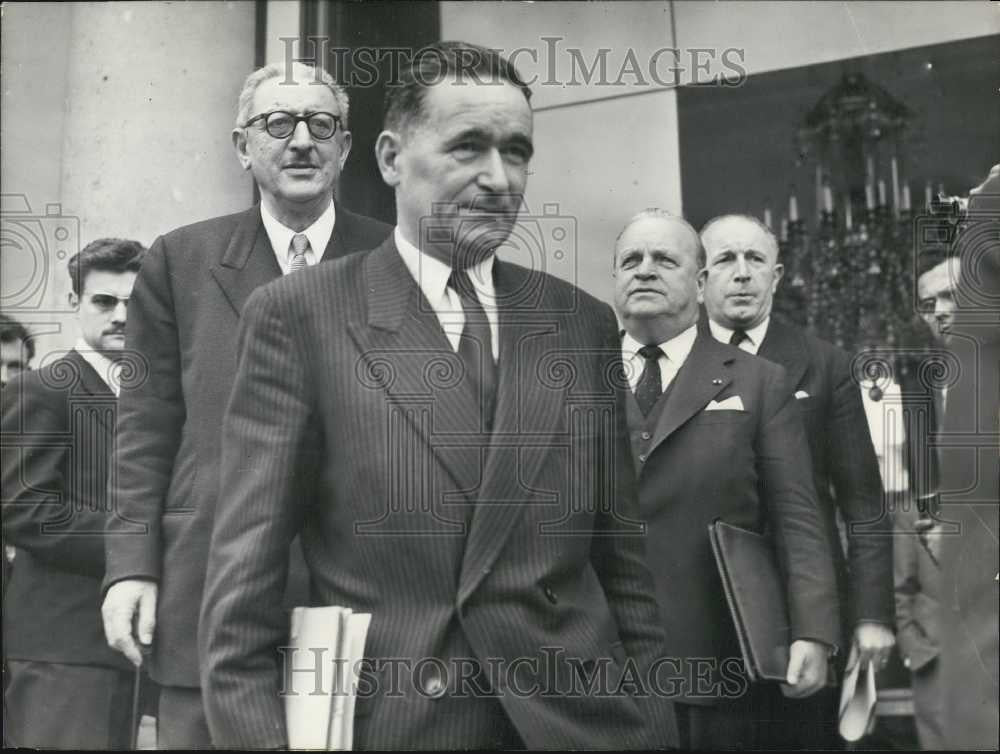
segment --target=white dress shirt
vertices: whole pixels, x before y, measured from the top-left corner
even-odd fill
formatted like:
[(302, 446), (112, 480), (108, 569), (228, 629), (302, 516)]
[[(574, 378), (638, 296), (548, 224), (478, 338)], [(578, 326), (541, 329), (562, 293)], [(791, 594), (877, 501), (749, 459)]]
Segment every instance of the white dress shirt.
[(871, 382), (866, 380), (861, 383), (861, 393), (867, 421), (879, 466), (883, 489), (889, 492), (903, 492), (909, 490), (909, 482), (907, 466), (905, 462), (906, 444), (906, 434), (903, 419), (903, 406), (900, 386), (895, 381), (884, 387), (881, 399), (877, 401), (873, 400), (870, 395)]
[(121, 367), (98, 351), (93, 350), (81, 337), (74, 343), (74, 348), (89, 365), (93, 367), (102, 380), (117, 397), (120, 392), (120, 379), (119, 374)]
[[(395, 243), (404, 263), (434, 311), (454, 351), (458, 351), (462, 332), (465, 324), (465, 314), (458, 294), (447, 285), (452, 269), (439, 260), (423, 252), (404, 238), (397, 226), (394, 232)], [(495, 256), (491, 255), (483, 261), (469, 268), (468, 272), (472, 285), (489, 321), (493, 360), (497, 361), (499, 357), (499, 332), (495, 290), (492, 273)]]
[[(738, 345), (740, 349), (752, 354), (756, 355), (761, 344), (766, 334), (770, 320), (769, 316), (753, 327), (744, 331), (747, 337)], [(734, 330), (717, 323), (709, 318), (709, 327), (713, 336), (717, 341), (728, 344), (732, 335)]]
[[(689, 355), (697, 336), (697, 326), (693, 325), (671, 339), (658, 345), (663, 353), (658, 359), (661, 381), (661, 392), (665, 391), (676, 375)], [(626, 332), (622, 342), (622, 357), (630, 387), (635, 392), (645, 366), (645, 360), (639, 352), (643, 345)]]
[[(263, 223), (277, 261), (283, 275), (289, 274), (292, 254), (291, 240), (298, 233), (284, 225), (270, 214), (261, 202), (261, 214)], [(301, 231), (309, 240), (310, 248), (305, 255), (306, 265), (317, 265), (325, 251), (333, 232), (336, 218), (333, 200), (320, 217), (309, 227)]]

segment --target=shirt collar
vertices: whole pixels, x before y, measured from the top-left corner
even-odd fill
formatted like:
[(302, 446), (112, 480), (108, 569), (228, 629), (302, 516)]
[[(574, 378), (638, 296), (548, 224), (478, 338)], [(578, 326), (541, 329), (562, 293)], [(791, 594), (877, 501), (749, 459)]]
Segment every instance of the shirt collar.
[[(421, 251), (406, 239), (397, 225), (394, 231), (394, 240), (398, 251), (410, 273), (431, 305), (437, 310), (441, 301), (446, 299), (448, 281), (451, 274), (451, 267), (443, 262)], [(496, 307), (492, 276), (495, 254), (491, 255), (469, 268), (469, 277), (484, 308)]]
[[(657, 344), (667, 358), (676, 368), (680, 368), (686, 360), (692, 349), (697, 336), (697, 324), (693, 324), (688, 328), (669, 340), (662, 343)], [(630, 359), (635, 359), (643, 345), (626, 332), (622, 344), (623, 353), (628, 354)]]
[(116, 368), (116, 364), (100, 352), (95, 350), (81, 337), (77, 339), (74, 348), (80, 355), (97, 373), (101, 379), (114, 394), (118, 397), (120, 389), (119, 380), (112, 377), (112, 373)]
[[(770, 315), (755, 326), (745, 331), (754, 353), (756, 353), (766, 335), (770, 319)], [(728, 344), (735, 329), (725, 327), (710, 318), (708, 322), (710, 331), (713, 336), (717, 341)]]
[[(270, 213), (262, 201), (260, 205), (262, 221), (274, 252), (283, 271), (286, 269), (291, 241), (296, 232), (283, 224)], [(314, 256), (313, 262), (318, 262), (322, 257), (332, 236), (336, 218), (334, 203), (332, 199), (326, 210), (307, 228), (300, 232), (307, 236)]]

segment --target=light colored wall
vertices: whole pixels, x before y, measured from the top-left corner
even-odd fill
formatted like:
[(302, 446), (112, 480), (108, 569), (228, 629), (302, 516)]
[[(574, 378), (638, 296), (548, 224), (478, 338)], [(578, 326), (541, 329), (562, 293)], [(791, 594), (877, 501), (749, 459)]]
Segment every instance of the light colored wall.
[[(35, 214), (44, 213), (45, 205), (58, 203), (71, 237), (64, 243), (51, 243), (42, 254), (49, 268), (38, 273), (37, 255), (6, 243), (10, 226), (5, 226), (3, 309), (40, 332), (38, 355), (71, 345), (76, 336), (72, 314), (67, 312), (65, 259), (81, 245), (100, 236), (132, 237), (146, 244), (173, 227), (248, 207), (252, 198), (252, 183), (238, 165), (230, 141), (237, 95), (243, 79), (252, 67), (254, 52), (254, 7), (252, 2), (209, 2), (187, 3), (125, 2), (119, 3), (3, 4), (3, 192), (25, 194)], [(40, 273), (47, 276), (41, 307), (11, 299), (15, 280), (20, 281)]]
[[(921, 2), (878, 1), (822, 2), (739, 1), (718, 3), (682, 0), (673, 3), (678, 42), (682, 47), (741, 48), (745, 51), (745, 68), (751, 74), (952, 41), (1000, 32), (1000, 4), (976, 0)], [(718, 62), (711, 69), (711, 75), (723, 71)]]
[[(462, 39), (512, 53), (519, 70), (534, 83), (536, 157), (526, 199), (533, 213), (546, 203), (559, 205), (560, 212), (576, 218), (579, 239), (576, 264), (551, 264), (551, 268), (610, 302), (609, 258), (614, 239), (629, 216), (650, 205), (675, 212), (682, 212), (676, 94), (669, 86), (659, 86), (649, 70), (650, 59), (662, 48), (678, 48), (677, 75), (668, 70), (674, 59), (662, 54), (655, 68), (660, 81), (686, 83), (734, 73), (732, 66), (724, 64), (723, 50), (734, 48), (724, 60), (741, 64), (749, 74), (980, 36), (1000, 31), (1000, 5), (979, 0), (972, 2), (660, 2), (568, 3), (442, 2), (442, 36), (446, 39)], [(590, 84), (577, 62), (576, 68), (568, 48), (578, 48), (588, 67), (604, 53), (606, 72), (602, 83), (599, 69), (591, 74)], [(640, 65), (640, 75), (620, 75), (630, 52)], [(708, 70), (694, 71), (691, 52), (696, 48), (714, 51), (697, 55)]]
[[(301, 6), (300, 0), (269, 0), (267, 7), (265, 50), (265, 62), (280, 62), (286, 59), (288, 46), (281, 38), (298, 37)], [(302, 51), (297, 42), (292, 48), (297, 56)]]

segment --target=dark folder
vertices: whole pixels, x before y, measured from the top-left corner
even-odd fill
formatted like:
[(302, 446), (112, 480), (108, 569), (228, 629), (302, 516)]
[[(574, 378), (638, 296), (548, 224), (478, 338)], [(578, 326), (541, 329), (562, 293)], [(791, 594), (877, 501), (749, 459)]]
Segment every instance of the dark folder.
[(739, 641), (747, 674), (751, 681), (767, 680), (785, 682), (789, 658), (790, 624), (784, 586), (773, 546), (768, 537), (717, 520), (708, 526), (711, 544)]

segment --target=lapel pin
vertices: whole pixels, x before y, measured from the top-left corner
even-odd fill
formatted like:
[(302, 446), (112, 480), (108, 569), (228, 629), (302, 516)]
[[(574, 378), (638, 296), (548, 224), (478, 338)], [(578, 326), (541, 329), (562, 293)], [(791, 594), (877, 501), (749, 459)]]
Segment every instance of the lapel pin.
[(722, 380), (720, 378), (716, 378), (712, 380), (712, 384), (715, 385), (720, 385), (722, 384)]

